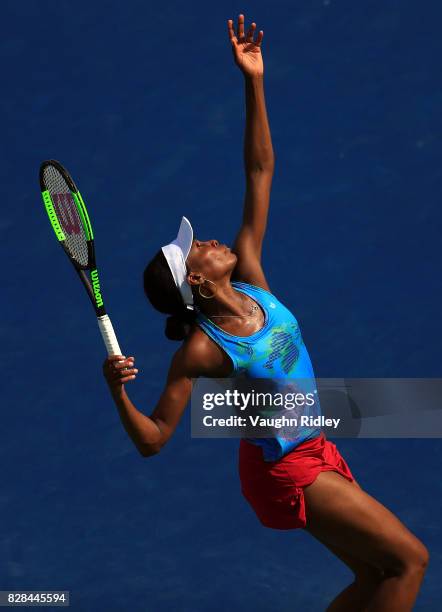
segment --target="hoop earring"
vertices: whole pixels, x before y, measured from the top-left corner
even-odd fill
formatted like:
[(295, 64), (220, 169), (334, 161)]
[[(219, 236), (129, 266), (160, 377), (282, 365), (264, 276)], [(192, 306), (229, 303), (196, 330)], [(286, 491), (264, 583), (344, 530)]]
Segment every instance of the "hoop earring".
[(209, 299), (214, 298), (217, 292), (217, 288), (216, 284), (208, 279), (205, 279), (205, 282), (206, 281), (213, 284), (215, 287), (215, 292), (211, 295), (210, 296), (204, 295), (201, 291), (202, 284), (199, 285), (199, 293), (201, 296), (202, 297), (206, 299)]

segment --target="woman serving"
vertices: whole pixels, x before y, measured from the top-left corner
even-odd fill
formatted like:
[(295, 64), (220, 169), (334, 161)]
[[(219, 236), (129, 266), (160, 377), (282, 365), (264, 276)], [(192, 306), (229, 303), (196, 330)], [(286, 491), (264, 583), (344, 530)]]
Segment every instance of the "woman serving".
[[(114, 356), (105, 360), (103, 370), (124, 427), (141, 454), (146, 457), (158, 453), (172, 436), (191, 396), (193, 378), (203, 377), (216, 378), (243, 376), (252, 378), (289, 379), (314, 377), (313, 368), (295, 316), (271, 291), (261, 265), (261, 253), (266, 227), (274, 165), (274, 156), (264, 97), (264, 70), (261, 49), (263, 30), (256, 34), (255, 22), (244, 34), (244, 15), (239, 15), (236, 35), (232, 20), (228, 20), (228, 32), (235, 62), (244, 75), (246, 100), (246, 118), (244, 152), (246, 189), (242, 222), (232, 249), (216, 240), (203, 241), (194, 238), (191, 223), (183, 216), (176, 239), (161, 248), (147, 266), (144, 273), (144, 289), (149, 300), (158, 311), (167, 314), (166, 337), (182, 342), (171, 361), (164, 389), (151, 415), (141, 414), (129, 399), (125, 385), (137, 377), (133, 357)], [(354, 581), (329, 604), (328, 611), (404, 612), (412, 609), (428, 563), (428, 550), (389, 510), (360, 488), (336, 446), (316, 427), (304, 427), (293, 441), (280, 438), (241, 439), (239, 451), (239, 472), (242, 492), (264, 526), (276, 529), (304, 529), (320, 541), (354, 572)]]

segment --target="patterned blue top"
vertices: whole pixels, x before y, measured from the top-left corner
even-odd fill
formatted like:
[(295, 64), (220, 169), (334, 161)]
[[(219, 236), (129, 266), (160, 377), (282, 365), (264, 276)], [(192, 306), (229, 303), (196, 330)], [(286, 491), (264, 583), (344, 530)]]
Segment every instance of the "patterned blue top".
[[(205, 316), (200, 310), (197, 314), (196, 323), (227, 353), (233, 364), (232, 377), (244, 376), (253, 378), (284, 379), (302, 379), (311, 381), (309, 391), (316, 388), (313, 369), (309, 355), (303, 341), (297, 320), (291, 312), (271, 293), (259, 287), (238, 281), (232, 281), (232, 286), (237, 290), (246, 294), (261, 306), (265, 316), (264, 324), (261, 329), (247, 337), (236, 336), (226, 332)], [(319, 427), (302, 426), (297, 428), (296, 436), (287, 438), (280, 436), (269, 438), (254, 438), (247, 441), (263, 447), (265, 461), (276, 461), (304, 441), (317, 436), (322, 432)], [(315, 409), (315, 416), (320, 415), (319, 400), (316, 394)]]

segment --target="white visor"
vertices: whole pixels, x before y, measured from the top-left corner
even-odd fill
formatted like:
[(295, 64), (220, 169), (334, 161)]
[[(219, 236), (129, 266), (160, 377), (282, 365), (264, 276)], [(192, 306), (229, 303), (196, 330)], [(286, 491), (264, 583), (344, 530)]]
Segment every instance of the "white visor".
[(162, 247), (162, 251), (167, 261), (176, 285), (180, 292), (184, 302), (187, 308), (193, 310), (194, 306), (193, 296), (191, 288), (187, 280), (187, 272), (185, 263), (191, 248), (193, 240), (193, 229), (188, 219), (183, 216), (181, 222), (178, 234), (174, 241)]

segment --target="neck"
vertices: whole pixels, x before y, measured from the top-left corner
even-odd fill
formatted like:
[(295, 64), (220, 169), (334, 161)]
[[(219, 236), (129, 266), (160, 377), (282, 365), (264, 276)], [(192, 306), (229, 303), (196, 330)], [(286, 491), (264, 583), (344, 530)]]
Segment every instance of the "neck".
[[(207, 299), (200, 296), (197, 289), (194, 296), (195, 301), (198, 307), (204, 315), (208, 317), (215, 316), (219, 317), (224, 316), (237, 316), (244, 315), (248, 305), (249, 301), (246, 296), (234, 289), (229, 280), (224, 281), (218, 281), (216, 284), (216, 294), (212, 299)], [(213, 285), (209, 284), (208, 290), (205, 286), (201, 291), (208, 294), (212, 289)]]

